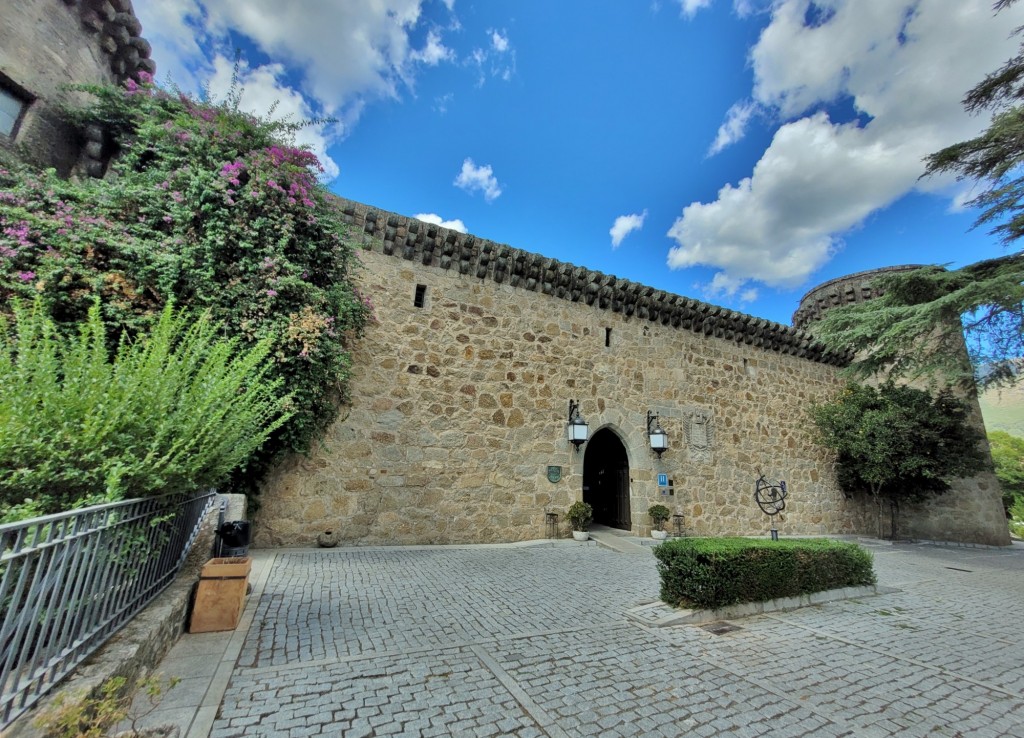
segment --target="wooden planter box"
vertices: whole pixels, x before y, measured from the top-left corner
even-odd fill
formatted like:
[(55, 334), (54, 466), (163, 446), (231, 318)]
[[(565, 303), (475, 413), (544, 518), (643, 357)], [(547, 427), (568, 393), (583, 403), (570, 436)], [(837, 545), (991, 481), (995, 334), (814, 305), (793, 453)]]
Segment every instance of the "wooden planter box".
[(252, 561), (251, 557), (236, 557), (232, 558), (214, 558), (204, 565), (197, 590), (190, 623), (189, 632), (196, 633), (233, 630), (237, 627), (245, 602), (248, 575), (251, 569)]

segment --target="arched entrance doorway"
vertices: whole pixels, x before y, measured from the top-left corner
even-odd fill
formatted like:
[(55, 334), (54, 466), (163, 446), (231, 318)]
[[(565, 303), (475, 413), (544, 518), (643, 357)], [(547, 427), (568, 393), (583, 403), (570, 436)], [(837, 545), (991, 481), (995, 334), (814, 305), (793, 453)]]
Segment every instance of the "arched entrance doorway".
[(593, 506), (595, 523), (626, 530), (631, 530), (629, 495), (629, 465), (625, 447), (616, 434), (606, 427), (596, 432), (587, 443), (584, 460), (583, 483), (583, 500)]

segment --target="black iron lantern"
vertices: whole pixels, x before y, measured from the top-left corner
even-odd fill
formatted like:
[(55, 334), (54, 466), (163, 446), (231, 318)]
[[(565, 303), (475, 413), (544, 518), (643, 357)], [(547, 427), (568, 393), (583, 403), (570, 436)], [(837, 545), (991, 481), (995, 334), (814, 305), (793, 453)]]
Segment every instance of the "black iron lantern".
[(579, 413), (579, 402), (574, 400), (569, 400), (569, 407), (567, 429), (567, 438), (575, 447), (578, 454), (580, 446), (588, 440), (589, 430), (589, 426)]
[(647, 431), (649, 438), (651, 448), (657, 455), (660, 460), (662, 454), (668, 447), (667, 433), (661, 428), (658, 415), (657, 415), (648, 410), (647, 415)]

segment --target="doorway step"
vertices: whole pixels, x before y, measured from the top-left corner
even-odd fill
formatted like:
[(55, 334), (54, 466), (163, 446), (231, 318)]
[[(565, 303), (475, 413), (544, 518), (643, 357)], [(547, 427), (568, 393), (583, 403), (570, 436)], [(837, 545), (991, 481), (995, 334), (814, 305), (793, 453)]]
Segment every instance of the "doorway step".
[(600, 546), (621, 553), (649, 553), (651, 548), (638, 544), (630, 532), (599, 525), (591, 525), (590, 530), (590, 537)]

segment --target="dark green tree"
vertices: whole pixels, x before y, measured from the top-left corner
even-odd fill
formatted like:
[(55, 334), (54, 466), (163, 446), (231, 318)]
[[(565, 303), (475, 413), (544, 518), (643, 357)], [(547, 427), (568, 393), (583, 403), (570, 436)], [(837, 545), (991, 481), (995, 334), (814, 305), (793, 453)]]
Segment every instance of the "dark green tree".
[(949, 490), (948, 478), (970, 475), (984, 468), (986, 457), (979, 447), (980, 433), (968, 421), (968, 408), (947, 389), (933, 395), (925, 391), (889, 382), (877, 388), (851, 382), (834, 401), (813, 406), (811, 412), (821, 435), (821, 442), (837, 454), (839, 483), (850, 494), (868, 492), (877, 505), (879, 536), (882, 536), (881, 513), (883, 502), (889, 502), (892, 538), (898, 537), (900, 503), (925, 499)]
[[(942, 149), (927, 158), (926, 176), (948, 172), (982, 187), (981, 193), (967, 204), (982, 210), (974, 227), (988, 227), (1011, 251), (1004, 256), (949, 271), (937, 265), (881, 277), (874, 283), (886, 294), (869, 302), (833, 309), (814, 329), (815, 335), (832, 348), (851, 348), (859, 352), (853, 370), (862, 377), (881, 372), (896, 377), (940, 372), (953, 379), (970, 381), (972, 373), (962, 360), (957, 322), (962, 319), (971, 364), (984, 370), (977, 378), (984, 384), (1014, 381), (1020, 372), (1018, 358), (1024, 355), (1024, 254), (1017, 246), (1024, 229), (1024, 76), (1024, 44), (1017, 54), (968, 92), (963, 102), (968, 113), (991, 112), (990, 126), (977, 137)], [(993, 5), (996, 12), (1007, 8), (1018, 0), (999, 0)]]

